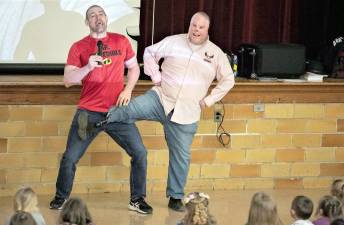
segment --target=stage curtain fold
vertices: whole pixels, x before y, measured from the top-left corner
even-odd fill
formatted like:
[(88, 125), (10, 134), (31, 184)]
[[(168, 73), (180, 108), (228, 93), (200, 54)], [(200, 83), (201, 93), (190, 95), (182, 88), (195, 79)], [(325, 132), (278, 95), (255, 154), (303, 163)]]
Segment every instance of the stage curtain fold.
[(344, 8), (344, 0), (324, 0), (320, 1), (308, 0), (200, 0), (141, 0), (140, 29), (140, 39), (138, 45), (138, 58), (142, 63), (142, 56), (145, 47), (157, 42), (169, 35), (187, 32), (191, 16), (198, 11), (204, 11), (211, 17), (211, 26), (209, 31), (210, 39), (225, 51), (235, 51), (241, 43), (298, 43), (306, 45), (309, 55), (315, 56), (318, 49), (323, 45), (329, 43), (329, 40), (337, 35), (344, 34), (344, 23), (340, 22), (344, 19), (344, 13), (339, 12)]

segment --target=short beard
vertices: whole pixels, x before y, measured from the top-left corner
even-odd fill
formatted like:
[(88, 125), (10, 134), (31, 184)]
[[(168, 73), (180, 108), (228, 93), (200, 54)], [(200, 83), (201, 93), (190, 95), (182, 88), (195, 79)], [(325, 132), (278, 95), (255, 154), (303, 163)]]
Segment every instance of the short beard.
[(106, 30), (106, 26), (99, 26), (101, 27), (96, 26), (95, 28), (91, 28), (91, 31), (94, 33), (104, 33)]

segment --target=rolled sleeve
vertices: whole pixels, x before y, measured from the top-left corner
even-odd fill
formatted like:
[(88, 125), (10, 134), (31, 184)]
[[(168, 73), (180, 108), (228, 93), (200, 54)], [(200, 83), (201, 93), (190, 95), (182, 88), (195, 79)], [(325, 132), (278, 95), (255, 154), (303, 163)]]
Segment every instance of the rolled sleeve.
[(135, 56), (133, 56), (133, 57), (129, 59), (124, 62), (126, 67), (128, 68), (132, 68), (133, 67), (137, 64), (137, 60)]

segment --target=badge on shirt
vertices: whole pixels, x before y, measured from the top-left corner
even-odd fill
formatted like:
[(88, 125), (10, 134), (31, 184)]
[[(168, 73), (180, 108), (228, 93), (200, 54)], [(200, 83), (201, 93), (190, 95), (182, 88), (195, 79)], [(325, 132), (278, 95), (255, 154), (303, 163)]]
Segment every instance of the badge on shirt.
[(205, 54), (205, 58), (203, 60), (209, 63), (211, 63), (211, 61), (214, 57), (214, 54), (210, 53), (209, 54), (206, 50)]
[(112, 62), (113, 61), (109, 58), (105, 58), (103, 61), (103, 65), (110, 65)]

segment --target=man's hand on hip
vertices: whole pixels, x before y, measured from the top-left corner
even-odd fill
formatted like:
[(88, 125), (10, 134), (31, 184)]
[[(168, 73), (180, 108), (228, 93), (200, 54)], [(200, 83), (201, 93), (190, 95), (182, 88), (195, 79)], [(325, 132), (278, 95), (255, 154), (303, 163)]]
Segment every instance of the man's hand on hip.
[(199, 104), (201, 108), (201, 109), (205, 109), (207, 106), (203, 98), (202, 100), (200, 100)]

